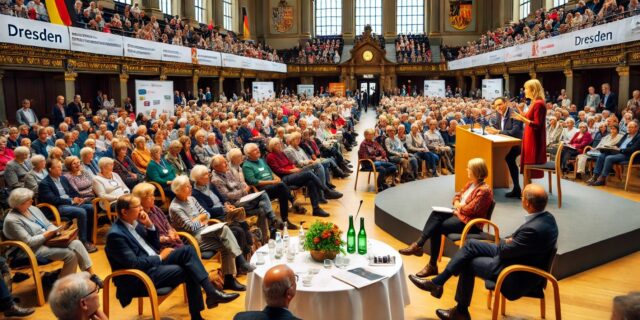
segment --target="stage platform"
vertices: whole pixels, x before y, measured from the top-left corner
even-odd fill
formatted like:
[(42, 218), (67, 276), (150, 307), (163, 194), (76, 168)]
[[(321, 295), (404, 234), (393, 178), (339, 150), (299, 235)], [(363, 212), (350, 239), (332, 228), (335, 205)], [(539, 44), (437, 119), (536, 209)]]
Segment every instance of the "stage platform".
[[(557, 207), (556, 185), (552, 186), (555, 194), (551, 194), (547, 208), (556, 218), (559, 228), (558, 250), (552, 274), (560, 279), (573, 275), (632, 253), (640, 249), (640, 203), (625, 199), (599, 190), (595, 187), (591, 187), (562, 179), (562, 209)], [(431, 211), (431, 206), (450, 206), (454, 191), (454, 176), (450, 175), (402, 184), (379, 193), (375, 200), (375, 224), (396, 238), (408, 244), (418, 239), (422, 229)], [(496, 205), (492, 219), (500, 228), (500, 234), (503, 238), (511, 234), (523, 223), (526, 212), (522, 209), (520, 200), (505, 198), (506, 189), (495, 189), (494, 194)], [(444, 256), (451, 256), (457, 248), (448, 240)], [(537, 180), (548, 189), (548, 185), (546, 176), (544, 180)], [(424, 249), (429, 250), (428, 243)]]

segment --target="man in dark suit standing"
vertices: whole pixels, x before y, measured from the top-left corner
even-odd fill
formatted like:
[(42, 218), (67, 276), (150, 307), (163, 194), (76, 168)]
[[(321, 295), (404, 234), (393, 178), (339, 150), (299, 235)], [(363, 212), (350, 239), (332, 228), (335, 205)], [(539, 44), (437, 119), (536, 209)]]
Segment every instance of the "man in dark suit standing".
[(613, 114), (618, 114), (618, 99), (616, 93), (612, 92), (609, 83), (604, 83), (601, 88), (602, 94), (601, 104), (599, 107), (599, 111), (605, 110), (609, 110)]
[(364, 105), (365, 111), (366, 112), (368, 112), (369, 100), (369, 95), (367, 91), (368, 90), (363, 90), (362, 97), (362, 104)]
[[(238, 297), (238, 293), (228, 294), (216, 289), (209, 280), (208, 274), (192, 246), (183, 246), (176, 249), (166, 248), (160, 251), (160, 244), (158, 231), (146, 213), (142, 211), (139, 198), (132, 195), (123, 195), (117, 201), (116, 206), (118, 219), (111, 227), (107, 235), (105, 250), (109, 262), (113, 271), (124, 269), (136, 269), (142, 271), (150, 277), (156, 288), (175, 287), (184, 282), (186, 286), (189, 310), (192, 320), (202, 319), (200, 313), (204, 308), (201, 290), (205, 290), (207, 308), (214, 308), (220, 303), (230, 302)], [(135, 278), (124, 276), (113, 279), (117, 289), (116, 296), (123, 306), (127, 306), (133, 298), (146, 292), (145, 286)]]
[(65, 104), (65, 100), (64, 96), (60, 95), (56, 97), (56, 103), (53, 107), (52, 110), (52, 114), (51, 123), (55, 129), (56, 128), (58, 127), (60, 123), (64, 122), (66, 115), (67, 117), (64, 102)]
[(294, 271), (284, 264), (280, 264), (273, 267), (266, 272), (263, 281), (263, 291), (268, 305), (261, 311), (251, 311), (238, 313), (233, 320), (299, 320), (287, 309), (296, 292), (296, 280)]
[[(468, 242), (456, 253), (442, 273), (429, 280), (425, 280), (413, 275), (409, 276), (410, 280), (421, 289), (430, 292), (433, 297), (440, 298), (443, 292), (443, 284), (454, 275), (459, 275), (456, 296), (457, 306), (448, 310), (438, 309), (435, 314), (441, 319), (471, 319), (468, 309), (471, 301), (476, 276), (486, 280), (496, 281), (498, 276), (503, 269), (513, 264), (521, 264), (543, 269), (547, 267), (549, 255), (555, 249), (558, 236), (558, 228), (554, 216), (545, 210), (548, 199), (548, 195), (542, 186), (530, 184), (523, 189), (522, 206), (528, 213), (525, 217), (525, 223), (516, 230), (512, 235), (501, 241), (499, 245), (478, 241), (473, 239)], [(530, 292), (542, 290), (545, 280), (535, 275), (528, 273), (516, 273), (511, 275), (502, 288), (502, 293), (508, 300), (515, 300)]]
[(78, 121), (79, 117), (83, 115), (82, 112), (82, 107), (81, 96), (77, 94), (74, 97), (73, 101), (69, 103), (66, 107), (65, 111), (66, 115), (71, 116), (74, 124), (78, 124)]
[[(523, 129), (521, 121), (517, 121), (511, 118), (512, 113), (514, 112), (513, 109), (508, 107), (505, 98), (497, 98), (494, 102), (494, 106), (497, 116), (495, 128), (486, 128), (486, 131), (491, 134), (501, 134), (520, 139), (522, 138)], [(515, 198), (520, 198), (521, 194), (521, 190), (519, 182), (519, 170), (516, 160), (521, 152), (520, 146), (513, 146), (507, 154), (505, 158), (513, 184), (514, 185), (512, 190), (506, 194), (506, 197)]]

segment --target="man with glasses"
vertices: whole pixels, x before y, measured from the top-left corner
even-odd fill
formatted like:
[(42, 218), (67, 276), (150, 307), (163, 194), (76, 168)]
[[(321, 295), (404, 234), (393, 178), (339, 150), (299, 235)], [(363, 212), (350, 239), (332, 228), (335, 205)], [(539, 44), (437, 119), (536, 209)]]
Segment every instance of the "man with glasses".
[(108, 318), (100, 308), (100, 285), (92, 280), (91, 275), (87, 272), (81, 272), (66, 276), (55, 283), (49, 295), (49, 303), (52, 310), (58, 319), (69, 320), (75, 319), (82, 320), (86, 319), (97, 320), (107, 320)]
[[(485, 130), (490, 134), (501, 134), (520, 139), (522, 138), (523, 129), (522, 122), (512, 119), (511, 116), (514, 112), (512, 108), (508, 107), (506, 100), (503, 98), (498, 98), (494, 100), (494, 106), (497, 116), (495, 128), (490, 127)], [(505, 158), (513, 184), (513, 190), (504, 195), (510, 198), (521, 198), (521, 190), (519, 182), (519, 172), (516, 160), (521, 152), (520, 146), (513, 146), (507, 154)]]

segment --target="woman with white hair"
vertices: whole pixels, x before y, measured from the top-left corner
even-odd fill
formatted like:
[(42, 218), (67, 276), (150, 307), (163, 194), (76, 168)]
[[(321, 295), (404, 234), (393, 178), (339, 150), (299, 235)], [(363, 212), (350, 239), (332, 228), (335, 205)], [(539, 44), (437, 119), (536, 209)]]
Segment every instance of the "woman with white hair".
[(173, 168), (177, 176), (178, 175), (182, 175), (186, 174), (187, 168), (180, 154), (183, 147), (180, 141), (174, 139), (170, 144), (167, 153), (164, 158)]
[(24, 179), (27, 174), (32, 168), (32, 163), (28, 159), (30, 155), (30, 151), (28, 148), (20, 146), (15, 149), (12, 154), (13, 154), (15, 158), (7, 163), (6, 167), (4, 170), (5, 184), (11, 189), (13, 189), (26, 186), (23, 184), (25, 183)]
[[(55, 261), (65, 261), (59, 276), (61, 278), (69, 274), (75, 273), (78, 265), (82, 271), (86, 271), (92, 274), (91, 278), (102, 286), (102, 281), (94, 272), (92, 266), (93, 264), (85, 247), (80, 240), (72, 240), (66, 248), (53, 247), (47, 246), (47, 241), (53, 238), (59, 234), (59, 229), (50, 222), (47, 219), (40, 209), (32, 205), (34, 193), (30, 190), (25, 188), (17, 188), (10, 193), (8, 200), (9, 206), (12, 208), (6, 216), (3, 227), (3, 233), (6, 238), (12, 240), (18, 240), (27, 244), (33, 251), (38, 258)], [(17, 256), (26, 258), (25, 253), (19, 250)]]
[(216, 153), (217, 149), (217, 145), (216, 147), (214, 143), (215, 150), (208, 145), (207, 140), (207, 134), (205, 130), (201, 129), (195, 134), (196, 143), (193, 147), (193, 151), (197, 162), (202, 165), (209, 166), (211, 161), (211, 158), (219, 152)]
[(151, 181), (159, 183), (163, 188), (168, 197), (172, 199), (173, 195), (172, 188), (169, 187), (176, 176), (172, 166), (165, 160), (161, 158), (162, 148), (156, 145), (151, 148), (151, 160), (148, 165), (147, 170), (147, 178)]
[[(110, 158), (104, 157), (99, 160), (98, 165), (100, 172), (93, 178), (92, 188), (96, 196), (100, 198), (105, 199), (109, 202), (112, 207), (120, 196), (130, 193), (130, 190), (125, 183), (117, 173), (113, 172), (114, 166), (114, 160)], [(106, 210), (104, 203), (100, 202), (101, 207)]]
[(45, 167), (46, 163), (46, 160), (44, 156), (36, 154), (31, 159), (32, 168), (27, 174), (24, 178), (24, 187), (31, 190), (37, 194), (38, 188), (39, 183), (49, 174)]
[(172, 226), (178, 230), (187, 232), (194, 236), (197, 240), (199, 245), (202, 250), (215, 250), (221, 252), (222, 264), (222, 270), (224, 275), (224, 289), (228, 289), (238, 291), (246, 291), (245, 286), (237, 282), (234, 276), (237, 272), (236, 267), (237, 265), (243, 268), (248, 272), (252, 272), (256, 268), (245, 260), (242, 250), (238, 244), (237, 240), (228, 226), (223, 225), (216, 230), (206, 234), (202, 234), (202, 232), (208, 224), (211, 215), (202, 207), (192, 195), (192, 188), (188, 177), (184, 176), (179, 176), (174, 179), (171, 187), (175, 195), (169, 208), (169, 215)]

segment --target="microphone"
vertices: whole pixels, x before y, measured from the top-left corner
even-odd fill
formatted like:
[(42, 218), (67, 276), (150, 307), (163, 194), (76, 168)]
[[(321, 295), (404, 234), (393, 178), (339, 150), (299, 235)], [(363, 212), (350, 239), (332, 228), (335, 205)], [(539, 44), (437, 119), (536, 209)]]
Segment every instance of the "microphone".
[(362, 206), (363, 202), (363, 200), (360, 200), (359, 207), (357, 211), (357, 213), (355, 217), (357, 220), (357, 218), (359, 214), (359, 212)]

